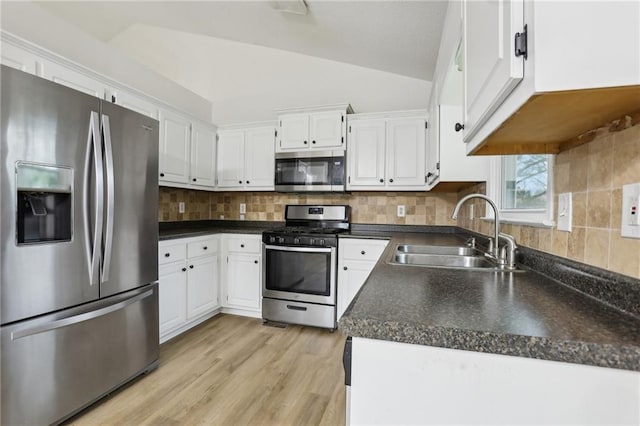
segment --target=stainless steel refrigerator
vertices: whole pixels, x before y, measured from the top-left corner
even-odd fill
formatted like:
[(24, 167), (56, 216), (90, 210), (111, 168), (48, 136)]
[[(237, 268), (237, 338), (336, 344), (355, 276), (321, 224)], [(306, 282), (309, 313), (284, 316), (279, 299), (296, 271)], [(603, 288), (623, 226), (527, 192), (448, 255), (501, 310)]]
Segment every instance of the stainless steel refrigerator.
[(0, 212), (1, 423), (34, 425), (60, 422), (131, 379), (156, 367), (159, 353), (157, 265), (158, 223), (158, 121), (99, 99), (2, 65), (0, 72), (1, 81)]

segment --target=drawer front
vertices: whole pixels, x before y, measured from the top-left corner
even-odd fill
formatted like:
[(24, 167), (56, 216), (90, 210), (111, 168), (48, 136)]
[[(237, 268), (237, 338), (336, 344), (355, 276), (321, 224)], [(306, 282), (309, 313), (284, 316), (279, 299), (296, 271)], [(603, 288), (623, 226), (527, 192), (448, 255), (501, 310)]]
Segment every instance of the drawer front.
[(237, 237), (226, 237), (226, 247), (228, 252), (247, 253), (259, 254), (261, 250), (261, 241), (260, 237)]
[(158, 264), (164, 264), (179, 261), (184, 261), (186, 258), (186, 244), (182, 243), (166, 244), (162, 244), (162, 241), (159, 245)]
[(347, 240), (340, 241), (339, 248), (342, 252), (341, 257), (345, 259), (372, 261), (377, 261), (387, 245), (388, 241), (384, 240), (359, 240), (355, 241)]
[(216, 239), (206, 239), (208, 240), (197, 241), (187, 244), (187, 257), (192, 258), (207, 255), (214, 255), (217, 251), (217, 245), (218, 243)]

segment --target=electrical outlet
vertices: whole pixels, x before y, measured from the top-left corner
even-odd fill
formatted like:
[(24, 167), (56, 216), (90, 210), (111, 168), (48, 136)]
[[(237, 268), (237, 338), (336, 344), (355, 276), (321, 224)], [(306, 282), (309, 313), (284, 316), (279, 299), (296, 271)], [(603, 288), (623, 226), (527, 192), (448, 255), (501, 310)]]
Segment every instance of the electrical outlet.
[(185, 203), (183, 202), (179, 202), (178, 209), (180, 214), (181, 213), (185, 213)]
[(240, 214), (246, 214), (246, 204), (244, 203), (240, 203), (240, 205), (239, 210)]
[(622, 186), (622, 206), (621, 229), (621, 236), (631, 238), (636, 238), (640, 239), (640, 183), (635, 183)]
[(239, 218), (241, 221), (245, 220), (245, 214), (240, 214)]
[(405, 209), (405, 205), (398, 205), (397, 208), (397, 217), (405, 217), (406, 212)]
[(562, 193), (558, 194), (557, 223), (557, 229), (560, 231), (572, 232), (572, 193)]
[(224, 220), (225, 216), (224, 218), (224, 215), (220, 215), (219, 218), (220, 220)]
[(469, 218), (472, 219), (474, 218), (474, 205), (473, 203), (469, 203)]

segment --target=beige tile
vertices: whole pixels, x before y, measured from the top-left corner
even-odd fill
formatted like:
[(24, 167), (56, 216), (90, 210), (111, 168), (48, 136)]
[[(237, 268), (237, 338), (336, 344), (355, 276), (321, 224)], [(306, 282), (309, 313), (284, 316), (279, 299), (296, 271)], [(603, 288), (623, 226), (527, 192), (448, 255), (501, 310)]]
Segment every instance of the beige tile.
[(617, 188), (623, 185), (640, 181), (640, 125), (635, 126), (615, 134), (613, 148), (613, 187)]
[(579, 146), (568, 151), (570, 158), (570, 169), (569, 190), (573, 192), (579, 192), (586, 191), (587, 187), (587, 173), (588, 151), (588, 144)]
[(578, 261), (583, 261), (585, 252), (586, 232), (586, 228), (574, 227), (572, 232), (568, 235), (567, 256), (568, 258)]
[(587, 198), (587, 193), (584, 192), (572, 193), (572, 226), (586, 226)]
[(558, 256), (567, 257), (568, 247), (568, 241), (569, 233), (564, 231), (560, 231), (554, 230), (552, 237), (552, 253)]
[(556, 163), (554, 171), (554, 179), (555, 193), (562, 193), (570, 191), (570, 166), (569, 162), (565, 162), (560, 164)]
[(640, 239), (621, 238), (619, 230), (612, 230), (610, 233), (610, 243), (611, 245), (609, 255), (609, 268), (614, 271), (640, 279)]
[(539, 228), (539, 236), (538, 249), (548, 253), (552, 252), (553, 242), (553, 232), (551, 228)]
[(611, 222), (610, 227), (613, 229), (621, 229), (622, 201), (622, 190), (619, 188), (612, 190), (611, 207)]
[(611, 208), (611, 191), (596, 191), (594, 192), (589, 192), (587, 196), (587, 227), (607, 228), (610, 226)]
[(602, 268), (607, 268), (609, 259), (609, 230), (605, 229), (600, 229), (586, 228), (586, 235), (585, 258), (584, 256), (585, 263)]

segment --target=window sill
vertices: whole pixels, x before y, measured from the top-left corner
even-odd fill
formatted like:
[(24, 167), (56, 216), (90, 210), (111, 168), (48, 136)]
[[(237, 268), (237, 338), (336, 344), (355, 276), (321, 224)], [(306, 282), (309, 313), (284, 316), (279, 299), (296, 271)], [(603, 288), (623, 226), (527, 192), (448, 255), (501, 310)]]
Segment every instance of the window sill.
[[(501, 224), (505, 224), (521, 225), (540, 228), (547, 228), (551, 229), (556, 225), (554, 221), (547, 221), (549, 220), (542, 221), (538, 221), (518, 219), (506, 218), (501, 218), (500, 221)], [(483, 217), (479, 219), (484, 221), (493, 223), (495, 218), (491, 217)]]

